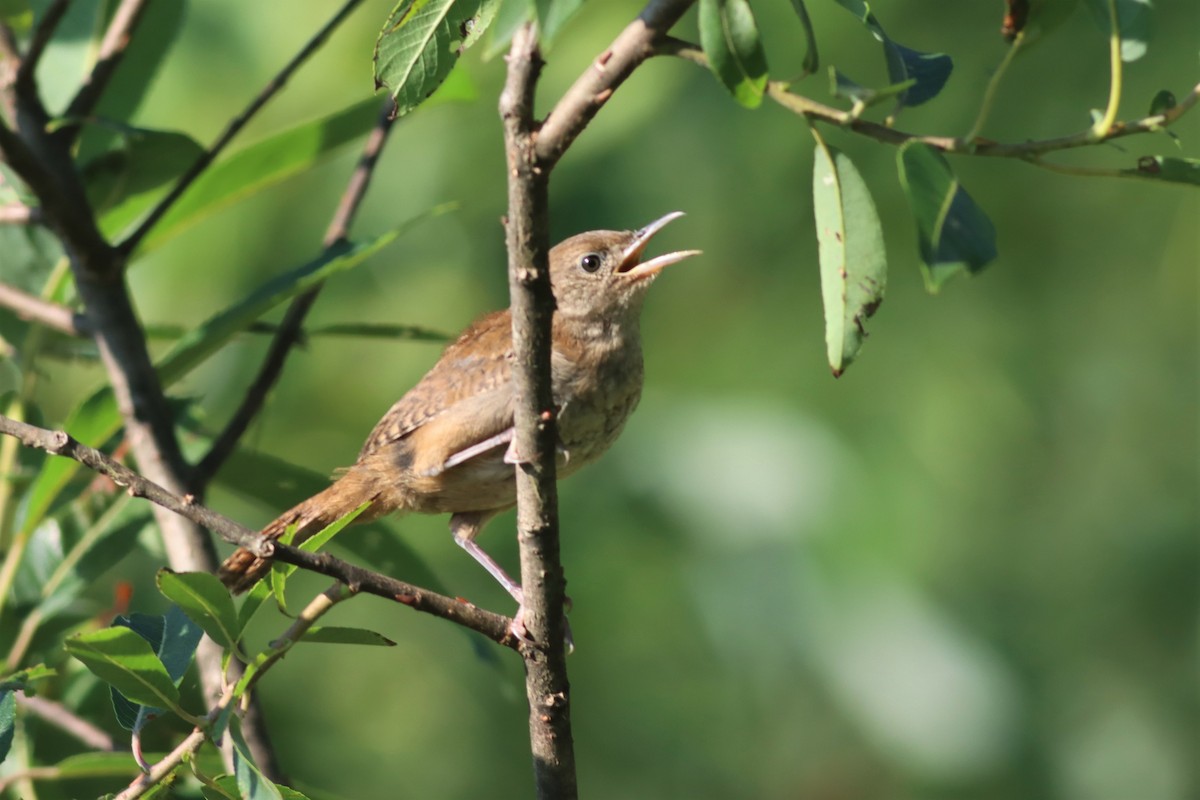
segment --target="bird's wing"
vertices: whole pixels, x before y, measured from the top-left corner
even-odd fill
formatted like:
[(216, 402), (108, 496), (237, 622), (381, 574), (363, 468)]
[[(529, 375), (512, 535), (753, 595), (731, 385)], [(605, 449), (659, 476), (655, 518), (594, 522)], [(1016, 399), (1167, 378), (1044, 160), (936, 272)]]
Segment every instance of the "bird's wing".
[(511, 317), (508, 311), (499, 311), (479, 319), (448, 347), (434, 367), (384, 415), (364, 444), (360, 460), (405, 441), (409, 452), (420, 457), (411, 468), (419, 474), (432, 475), (490, 449), (486, 443), (494, 440), (496, 446), (513, 425), (511, 367)]

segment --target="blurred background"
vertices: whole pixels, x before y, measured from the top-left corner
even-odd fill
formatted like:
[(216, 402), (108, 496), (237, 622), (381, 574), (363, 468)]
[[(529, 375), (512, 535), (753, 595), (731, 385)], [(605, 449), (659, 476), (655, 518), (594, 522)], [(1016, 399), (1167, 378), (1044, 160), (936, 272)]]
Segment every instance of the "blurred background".
[[(999, 258), (982, 274), (927, 295), (916, 262), (916, 239), (889, 146), (824, 129), (857, 163), (877, 201), (891, 260), (888, 293), (860, 359), (837, 381), (826, 366), (811, 198), (812, 139), (803, 120), (773, 105), (742, 110), (705, 70), (663, 58), (641, 67), (592, 123), (555, 172), (552, 188), (553, 239), (591, 228), (635, 228), (673, 209), (687, 212), (652, 249), (703, 248), (704, 256), (668, 270), (651, 291), (644, 318), (647, 389), (641, 406), (611, 454), (561, 487), (563, 546), (577, 652), (569, 659), (581, 793), (594, 798), (686, 798), (1183, 800), (1200, 796), (1197, 676), (1198, 384), (1197, 269), (1200, 264), (1200, 205), (1194, 190), (1140, 181), (1065, 177), (1014, 161), (954, 158), (953, 168), (998, 229)], [(261, 689), (286, 771), (315, 798), (516, 798), (532, 796), (520, 662), (444, 623), (366, 596), (336, 610), (332, 623), (371, 627), (400, 642), (397, 648), (306, 647), (294, 652)], [(370, 237), (442, 201), (458, 200), (461, 210), (428, 222), (326, 288), (310, 321), (404, 323), (455, 333), (479, 313), (506, 305), (503, 147), (495, 105), (504, 65), (477, 49), (463, 60), (479, 99), (421, 109), (395, 128), (355, 231)], [(195, 325), (274, 275), (312, 258), (358, 152), (353, 145), (315, 171), (208, 219), (141, 262), (131, 277), (145, 322)], [(440, 344), (327, 337), (294, 354), (247, 446), (326, 474), (351, 462), (376, 419), (437, 360)], [(136, 120), (210, 141), (332, 12), (327, 2), (191, 3), (183, 31)], [(1082, 7), (1054, 35), (1019, 58), (1002, 85), (985, 136), (1006, 142), (1078, 132), (1108, 97), (1107, 41)], [(987, 78), (1003, 56), (1002, 4), (906, 0), (875, 10), (892, 38), (912, 48), (950, 53), (956, 69), (941, 97), (900, 117), (901, 129), (952, 136), (971, 128)], [(372, 45), (389, 7), (364, 6), (238, 140), (244, 144), (370, 96)], [(1190, 2), (1162, 2), (1147, 56), (1127, 66), (1122, 118), (1142, 116), (1159, 88), (1183, 96), (1197, 80), (1198, 9)], [(389, 524), (449, 592), (509, 614), (512, 602), (451, 540), (443, 517), (408, 517)], [(543, 112), (641, 7), (638, 1), (587, 2), (549, 50), (540, 96)], [(267, 339), (248, 335), (180, 387), (209, 427), (219, 430), (259, 365)], [(878, 43), (834, 2), (810, 2), (823, 60), (866, 85), (887, 83)], [(799, 75), (803, 33), (788, 3), (757, 3), (773, 78)], [(59, 422), (100, 370), (76, 364), (48, 376), (37, 402)], [(1056, 157), (1066, 164), (1125, 165), (1147, 152), (1178, 153), (1162, 134)], [(156, 559), (134, 557), (105, 579), (135, 581), (134, 609), (161, 612), (151, 578)], [(217, 487), (209, 504), (247, 523), (264, 524), (279, 511)], [(505, 564), (517, 564), (511, 513), (491, 524), (483, 542)], [(1200, 113), (1173, 129), (1196, 157)], [(823, 72), (795, 90), (826, 100)], [(675, 33), (696, 40), (694, 11)], [(325, 584), (297, 580), (297, 598)], [(285, 623), (264, 621), (263, 642)]]

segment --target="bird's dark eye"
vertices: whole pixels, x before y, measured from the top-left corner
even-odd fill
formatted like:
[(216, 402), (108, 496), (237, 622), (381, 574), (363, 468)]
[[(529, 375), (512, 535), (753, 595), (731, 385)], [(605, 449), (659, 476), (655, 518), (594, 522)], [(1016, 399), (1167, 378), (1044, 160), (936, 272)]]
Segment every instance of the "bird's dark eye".
[(591, 253), (582, 257), (580, 261), (580, 265), (583, 270), (590, 273), (596, 272), (600, 267), (602, 262), (601, 257), (597, 254)]

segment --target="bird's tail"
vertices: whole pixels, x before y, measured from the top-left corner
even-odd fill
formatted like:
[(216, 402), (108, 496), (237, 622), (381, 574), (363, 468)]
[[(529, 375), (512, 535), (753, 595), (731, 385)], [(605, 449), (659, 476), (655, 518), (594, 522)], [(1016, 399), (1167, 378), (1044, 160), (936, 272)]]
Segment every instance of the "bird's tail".
[[(276, 539), (281, 537), (291, 525), (297, 530), (291, 544), (298, 545), (366, 502), (375, 500), (367, 486), (360, 482), (343, 478), (324, 490), (288, 510), (262, 529), (261, 535)], [(235, 595), (250, 590), (270, 570), (271, 561), (257, 556), (246, 548), (240, 548), (223, 562), (218, 573), (221, 580)], [(358, 519), (364, 521), (374, 516), (370, 507)]]

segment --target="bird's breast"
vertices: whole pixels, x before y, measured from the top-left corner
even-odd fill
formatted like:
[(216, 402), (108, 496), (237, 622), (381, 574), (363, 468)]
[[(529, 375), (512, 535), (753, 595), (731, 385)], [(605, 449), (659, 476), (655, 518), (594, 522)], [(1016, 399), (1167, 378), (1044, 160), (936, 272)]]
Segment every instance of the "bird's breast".
[(560, 460), (559, 476), (564, 477), (596, 459), (614, 443), (640, 399), (644, 374), (640, 342), (611, 342), (606, 346), (585, 347), (575, 360), (557, 365), (555, 380), (555, 399), (559, 409), (558, 432), (565, 462)]

